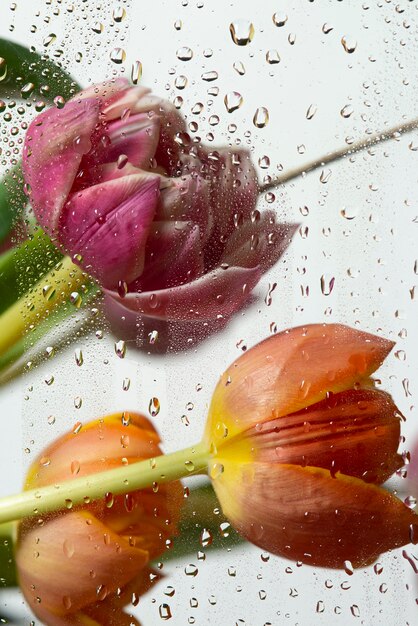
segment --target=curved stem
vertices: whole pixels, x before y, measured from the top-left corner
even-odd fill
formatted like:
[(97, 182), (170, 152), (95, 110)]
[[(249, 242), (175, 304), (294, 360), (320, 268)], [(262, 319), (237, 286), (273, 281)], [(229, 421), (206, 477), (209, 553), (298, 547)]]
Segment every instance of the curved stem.
[[(72, 293), (79, 289), (86, 280), (86, 275), (78, 266), (74, 265), (69, 257), (66, 257), (59, 263), (22, 297), (4, 312), (0, 317), (0, 354), (4, 353), (17, 342), (30, 330), (71, 297)], [(75, 305), (78, 306), (81, 301), (81, 297), (75, 297)]]
[(116, 495), (151, 487), (155, 484), (170, 482), (192, 474), (205, 474), (207, 470), (210, 453), (206, 444), (202, 443), (195, 446), (181, 450), (177, 452), (148, 459), (117, 468), (56, 484), (22, 492), (16, 495), (0, 499), (0, 524), (25, 517), (37, 516), (82, 504), (105, 497), (108, 494)]
[(260, 186), (260, 192), (264, 192), (278, 187), (283, 184), (300, 176), (332, 162), (336, 161), (368, 148), (374, 145), (385, 142), (394, 138), (396, 134), (407, 133), (418, 128), (418, 117), (404, 124), (395, 126), (388, 129), (372, 135), (366, 139), (362, 139), (348, 146), (344, 146), (319, 158), (317, 158), (301, 166), (289, 170), (282, 175), (275, 178), (272, 181)]

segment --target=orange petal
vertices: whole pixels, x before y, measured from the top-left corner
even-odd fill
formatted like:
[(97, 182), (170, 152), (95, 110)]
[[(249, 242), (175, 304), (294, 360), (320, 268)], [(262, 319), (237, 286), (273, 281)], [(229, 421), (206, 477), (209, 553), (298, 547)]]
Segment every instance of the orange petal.
[(390, 395), (384, 392), (370, 389), (342, 391), (298, 412), (266, 422), (245, 432), (243, 436), (251, 439), (256, 452), (256, 460), (263, 462), (291, 464), (319, 467), (330, 470), (333, 475), (338, 472), (363, 479), (368, 482), (383, 483), (404, 463), (401, 456), (397, 454), (400, 434), (400, 414)]
[(141, 415), (126, 412), (110, 415), (82, 426), (80, 430), (74, 431), (60, 438), (47, 447), (33, 464), (26, 480), (25, 489), (34, 488), (83, 476), (103, 470), (109, 469), (113, 466), (121, 466), (122, 459), (135, 460), (152, 457), (161, 454), (158, 444), (160, 438), (149, 420)]
[(225, 514), (238, 531), (253, 543), (270, 552), (295, 560), (318, 566), (340, 568), (349, 560), (355, 568), (370, 564), (380, 553), (410, 543), (412, 535), (418, 533), (418, 517), (399, 500), (383, 489), (354, 478), (339, 474), (333, 479), (327, 470), (289, 465), (274, 465), (266, 463), (252, 463), (233, 467), (225, 466), (224, 473), (214, 481), (214, 487)]
[(37, 604), (42, 604), (43, 609), (53, 614), (60, 615), (82, 611), (86, 605), (95, 602), (130, 581), (148, 563), (148, 552), (134, 547), (103, 524), (87, 511), (65, 513), (40, 526), (26, 521), (23, 525), (16, 552), (16, 556), (20, 585), (29, 604), (36, 613)]
[(231, 436), (268, 420), (298, 411), (325, 398), (328, 391), (334, 393), (352, 388), (356, 383), (369, 377), (381, 364), (394, 345), (391, 341), (338, 324), (316, 324), (294, 328), (273, 336), (258, 344), (235, 361), (221, 377), (212, 399), (205, 438), (211, 440), (218, 424), (224, 424)]

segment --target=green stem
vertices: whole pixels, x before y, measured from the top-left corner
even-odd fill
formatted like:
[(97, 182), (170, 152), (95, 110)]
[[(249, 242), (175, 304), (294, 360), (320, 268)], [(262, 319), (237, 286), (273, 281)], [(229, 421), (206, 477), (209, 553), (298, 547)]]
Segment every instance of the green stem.
[(77, 293), (85, 281), (86, 276), (78, 266), (74, 265), (69, 257), (64, 257), (63, 261), (58, 264), (54, 269), (49, 272), (31, 289), (0, 316), (0, 355), (5, 353), (29, 331), (33, 329), (53, 311), (57, 309), (62, 303), (68, 301), (72, 292)]
[(116, 495), (151, 487), (155, 484), (170, 482), (191, 475), (206, 473), (210, 456), (207, 445), (202, 442), (192, 447), (184, 449), (177, 452), (148, 459), (121, 467), (52, 485), (26, 491), (16, 495), (0, 499), (0, 523), (16, 520), (25, 517), (37, 516), (103, 498), (109, 493)]
[(10, 521), (9, 523), (0, 525), (0, 590), (4, 587), (14, 586), (17, 584), (17, 580), (13, 550), (16, 532), (16, 524)]

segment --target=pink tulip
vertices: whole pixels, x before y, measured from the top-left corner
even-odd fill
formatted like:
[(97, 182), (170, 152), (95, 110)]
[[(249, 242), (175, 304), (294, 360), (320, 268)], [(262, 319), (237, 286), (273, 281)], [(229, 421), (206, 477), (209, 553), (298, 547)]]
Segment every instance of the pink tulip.
[[(20, 585), (28, 604), (45, 626), (139, 626), (138, 621), (122, 609), (149, 588), (150, 580), (149, 561), (160, 555), (166, 549), (166, 542), (174, 535), (182, 498), (181, 483), (175, 482), (168, 486), (160, 485), (157, 491), (146, 489), (115, 497), (72, 508), (68, 511), (23, 521), (20, 527), (16, 557)], [(27, 477), (25, 488), (32, 489), (113, 468), (160, 455), (159, 438), (153, 427), (145, 417), (133, 413), (112, 415), (86, 425), (78, 432), (65, 435), (49, 446), (32, 465)]]
[(152, 95), (143, 87), (129, 87), (126, 79), (117, 79), (79, 93), (61, 109), (50, 109), (40, 114), (32, 123), (27, 133), (24, 148), (24, 177), (29, 186), (32, 205), (38, 221), (57, 244), (88, 272), (99, 280), (121, 315), (128, 314), (170, 321), (211, 320), (228, 317), (242, 305), (264, 272), (276, 262), (289, 244), (295, 226), (276, 223), (274, 211), (258, 212), (255, 208), (258, 192), (256, 174), (247, 150), (205, 148), (187, 134), (185, 122), (172, 105)]

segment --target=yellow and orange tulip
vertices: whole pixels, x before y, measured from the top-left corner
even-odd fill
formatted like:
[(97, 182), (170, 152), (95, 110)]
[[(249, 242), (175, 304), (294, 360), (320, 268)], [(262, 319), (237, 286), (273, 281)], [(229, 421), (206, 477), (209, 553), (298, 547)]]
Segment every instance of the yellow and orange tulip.
[(238, 531), (255, 544), (268, 551), (309, 564), (330, 567), (343, 567), (346, 561), (357, 567), (369, 564), (382, 552), (409, 543), (418, 529), (418, 518), (409, 508), (380, 485), (404, 463), (397, 452), (400, 432), (400, 414), (389, 394), (375, 388), (370, 376), (381, 364), (394, 345), (390, 341), (340, 325), (318, 325), (291, 329), (265, 340), (236, 360), (221, 377), (212, 400), (204, 439), (213, 451), (209, 472), (224, 512)]
[[(179, 481), (161, 486), (155, 491), (151, 488), (113, 497), (111, 493), (104, 499), (39, 518), (26, 519), (21, 523), (16, 551), (16, 560), (21, 588), (29, 605), (42, 622), (49, 626), (138, 626), (137, 620), (123, 612), (123, 607), (146, 590), (150, 584), (149, 561), (165, 551), (167, 540), (175, 534), (182, 496), (182, 489)], [(113, 414), (86, 425), (78, 432), (65, 435), (49, 446), (33, 464), (27, 477), (25, 488), (32, 489), (113, 468), (160, 455), (159, 437), (149, 420), (140, 414)]]

